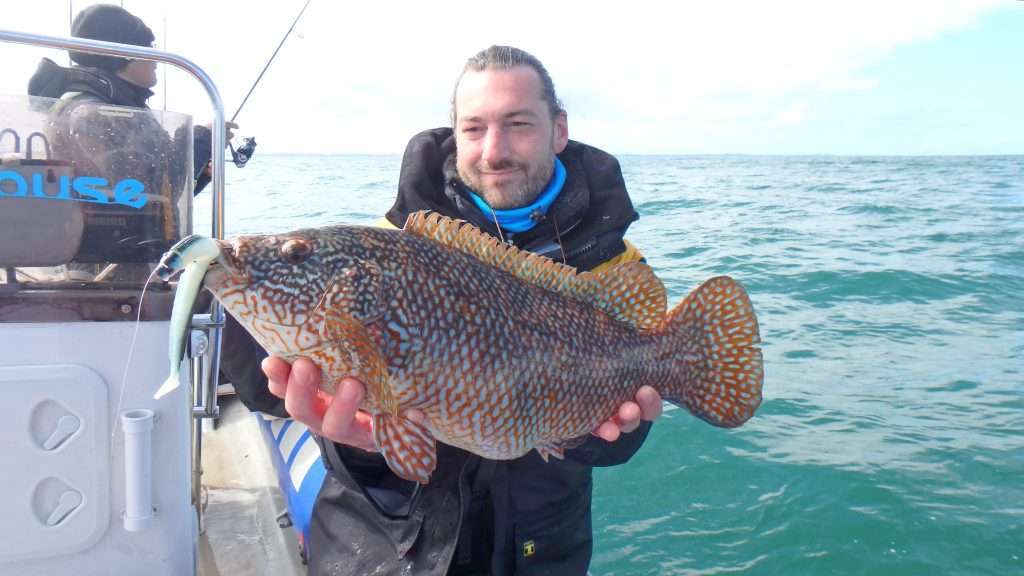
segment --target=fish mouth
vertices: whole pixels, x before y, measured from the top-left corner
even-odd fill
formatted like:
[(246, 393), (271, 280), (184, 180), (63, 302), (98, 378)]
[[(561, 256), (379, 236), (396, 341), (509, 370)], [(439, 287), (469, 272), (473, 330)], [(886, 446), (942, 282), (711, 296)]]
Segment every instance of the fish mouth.
[(209, 267), (209, 271), (219, 270), (234, 273), (240, 269), (234, 246), (227, 241), (214, 239), (199, 235), (190, 235), (177, 243), (161, 257), (155, 271), (161, 280), (167, 281), (190, 266), (200, 262)]

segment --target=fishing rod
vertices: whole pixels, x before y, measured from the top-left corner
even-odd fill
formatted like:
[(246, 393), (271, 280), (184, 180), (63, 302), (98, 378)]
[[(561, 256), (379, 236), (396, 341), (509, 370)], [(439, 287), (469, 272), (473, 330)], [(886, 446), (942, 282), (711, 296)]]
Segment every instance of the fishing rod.
[[(311, 1), (307, 0), (282, 38), (280, 42), (254, 82), (238, 107), (229, 120), (233, 123), (282, 47), (284, 43), (293, 30)], [(243, 144), (236, 150), (229, 141), (229, 148), (232, 154), (234, 163), (239, 167), (244, 167), (254, 152), (256, 145), (255, 137), (243, 138)]]

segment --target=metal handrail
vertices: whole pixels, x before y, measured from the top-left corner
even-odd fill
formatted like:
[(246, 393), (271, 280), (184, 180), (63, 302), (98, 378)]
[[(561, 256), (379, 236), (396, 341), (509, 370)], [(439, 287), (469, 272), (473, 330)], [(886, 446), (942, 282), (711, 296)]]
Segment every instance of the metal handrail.
[[(214, 238), (222, 239), (224, 235), (224, 174), (226, 137), (223, 104), (218, 90), (210, 77), (197, 65), (190, 60), (180, 55), (152, 48), (81, 38), (45, 36), (0, 29), (0, 41), (60, 49), (81, 51), (99, 54), (160, 62), (172, 65), (189, 73), (203, 85), (210, 99), (214, 112), (212, 135), (212, 170), (213, 201), (211, 231)], [(219, 372), (221, 344), (221, 331), (224, 324), (224, 312), (221, 304), (214, 299), (209, 315), (200, 321), (194, 317), (192, 324), (209, 331), (209, 343), (210, 359), (208, 373), (192, 384), (201, 386), (198, 405), (193, 408), (193, 417), (198, 418), (215, 418), (218, 414), (216, 389)], [(201, 438), (202, 428), (196, 420), (194, 427), (193, 460), (201, 453)], [(202, 513), (199, 497), (198, 475), (194, 474), (193, 497), (201, 523)], [(193, 358), (193, 381), (197, 370), (202, 372), (202, 358)], [(193, 461), (193, 467), (200, 466), (199, 462)]]
[(65, 37), (55, 37), (24, 33), (0, 29), (0, 41), (62, 49), (71, 49), (99, 54), (148, 60), (167, 63), (187, 71), (205, 87), (214, 109), (214, 117), (212, 131), (212, 183), (214, 190), (212, 232), (213, 238), (223, 238), (224, 222), (224, 149), (226, 145), (225, 122), (222, 99), (214, 83), (200, 67), (188, 59), (176, 54), (151, 48), (89, 39)]

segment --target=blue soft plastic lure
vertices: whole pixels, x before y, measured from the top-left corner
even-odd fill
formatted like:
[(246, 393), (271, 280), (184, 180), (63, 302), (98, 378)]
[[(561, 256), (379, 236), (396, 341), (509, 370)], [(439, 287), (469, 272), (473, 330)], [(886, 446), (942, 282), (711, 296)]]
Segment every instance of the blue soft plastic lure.
[(171, 315), (169, 349), (170, 373), (167, 379), (154, 395), (154, 399), (159, 399), (178, 387), (180, 383), (180, 366), (185, 350), (185, 344), (193, 307), (204, 277), (210, 265), (221, 253), (219, 245), (215, 240), (205, 237), (192, 235), (182, 240), (173, 247), (162, 257), (157, 269), (157, 274), (166, 281), (179, 270), (184, 270), (178, 282)]

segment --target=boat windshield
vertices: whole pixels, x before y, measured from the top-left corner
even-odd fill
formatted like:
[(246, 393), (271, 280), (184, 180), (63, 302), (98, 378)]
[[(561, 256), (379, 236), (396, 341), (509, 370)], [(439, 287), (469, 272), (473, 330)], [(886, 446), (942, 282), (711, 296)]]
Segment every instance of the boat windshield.
[[(102, 104), (82, 95), (58, 100), (25, 96), (0, 96), (0, 321), (109, 320), (136, 316), (139, 294), (163, 252), (191, 231), (193, 175), (192, 123), (189, 115)], [(169, 292), (169, 288), (157, 280), (149, 287), (154, 293)], [(151, 320), (165, 315), (144, 310), (142, 316)]]

